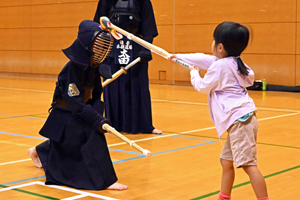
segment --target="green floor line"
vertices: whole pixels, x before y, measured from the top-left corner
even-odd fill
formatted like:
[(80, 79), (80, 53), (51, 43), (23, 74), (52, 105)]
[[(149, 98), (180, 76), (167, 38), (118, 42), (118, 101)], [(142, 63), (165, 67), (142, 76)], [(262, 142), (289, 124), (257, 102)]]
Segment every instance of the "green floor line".
[[(43, 195), (36, 193), (20, 189), (19, 189), (15, 188), (17, 189), (12, 189), (12, 190), (20, 192), (31, 195), (41, 197), (46, 199), (55, 200), (60, 200), (57, 198), (51, 197), (44, 195)], [(0, 183), (0, 187), (6, 188), (10, 186), (1, 185)]]
[(258, 142), (257, 144), (267, 145), (272, 146), (284, 147), (291, 148), (300, 149), (300, 147), (290, 146), (282, 145), (274, 144), (264, 143)]
[[(285, 173), (293, 170), (298, 169), (300, 168), (300, 165), (290, 168), (277, 172), (274, 173), (269, 175), (264, 176), (265, 179)], [(219, 190), (205, 195), (204, 195), (191, 199), (192, 200), (198, 200), (206, 198), (211, 196), (216, 195), (221, 191)], [(247, 185), (251, 183), (252, 182), (249, 181), (233, 186), (233, 189), (241, 187)]]

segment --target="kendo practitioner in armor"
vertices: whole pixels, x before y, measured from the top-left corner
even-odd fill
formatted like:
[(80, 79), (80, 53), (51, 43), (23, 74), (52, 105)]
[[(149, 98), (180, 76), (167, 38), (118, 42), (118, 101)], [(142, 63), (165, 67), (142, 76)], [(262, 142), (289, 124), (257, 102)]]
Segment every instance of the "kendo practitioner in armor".
[[(152, 123), (152, 119), (151, 100), (149, 88), (148, 67), (148, 63), (152, 58), (151, 52), (138, 44), (124, 37), (120, 40), (115, 40), (113, 48), (104, 62), (112, 67), (112, 73), (116, 72), (121, 68), (127, 65), (138, 57), (142, 58), (140, 62), (136, 64), (128, 70), (126, 75), (121, 76), (116, 80), (112, 82), (104, 88), (105, 117), (109, 119), (116, 130), (131, 133), (148, 133), (161, 134), (162, 131), (155, 129)], [(100, 0), (94, 17), (94, 21), (99, 22), (100, 17), (104, 16), (108, 17), (113, 24), (151, 43), (153, 42), (153, 38), (158, 35), (153, 9), (150, 0)]]
[(100, 24), (90, 20), (83, 20), (79, 26), (78, 37), (70, 47), (63, 50), (64, 54), (71, 60), (64, 67), (58, 76), (54, 93), (51, 111), (44, 125), (40, 131), (41, 135), (50, 139), (35, 147), (29, 149), (28, 153), (38, 168), (43, 167), (46, 175), (46, 185), (63, 185), (79, 189), (94, 190), (110, 189), (123, 190), (128, 187), (117, 182), (117, 177), (113, 167), (104, 133), (106, 132), (101, 128), (104, 123), (110, 123), (103, 115), (104, 106), (101, 100), (102, 88), (100, 77), (111, 78), (111, 72), (110, 67), (102, 63), (111, 48), (113, 41), (111, 34), (100, 28)]

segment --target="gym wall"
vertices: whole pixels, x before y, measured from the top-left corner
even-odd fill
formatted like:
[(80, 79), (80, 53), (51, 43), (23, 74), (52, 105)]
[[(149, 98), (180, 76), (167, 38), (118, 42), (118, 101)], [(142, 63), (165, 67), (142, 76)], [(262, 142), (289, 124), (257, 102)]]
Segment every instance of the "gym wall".
[[(201, 52), (211, 54), (211, 45), (213, 31), (218, 24), (224, 21), (235, 21), (248, 26), (252, 33), (249, 45), (242, 55), (242, 59), (253, 69), (256, 75), (256, 80), (266, 79), (268, 84), (292, 86), (300, 86), (300, 0), (282, 0), (278, 1), (258, 0), (251, 1), (241, 0), (222, 1), (218, 0), (152, 0), (159, 34), (154, 40), (154, 44), (172, 53), (188, 53)], [(15, 0), (1, 2), (0, 9), (0, 74), (5, 75), (39, 77), (56, 77), (59, 72), (68, 60), (60, 50), (69, 47), (76, 37), (79, 23), (84, 19), (93, 19), (98, 1), (90, 0)], [(150, 83), (189, 85), (189, 70), (177, 64), (171, 62), (153, 53), (153, 59), (150, 63), (149, 72)], [(201, 74), (206, 73), (202, 70)]]

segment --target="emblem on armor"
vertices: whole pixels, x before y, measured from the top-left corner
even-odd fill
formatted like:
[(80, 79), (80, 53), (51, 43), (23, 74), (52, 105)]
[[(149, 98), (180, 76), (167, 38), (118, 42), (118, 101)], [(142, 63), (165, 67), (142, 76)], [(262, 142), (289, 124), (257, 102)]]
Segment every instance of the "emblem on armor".
[(70, 97), (77, 96), (81, 93), (80, 92), (77, 87), (75, 83), (70, 83), (68, 87), (68, 94)]

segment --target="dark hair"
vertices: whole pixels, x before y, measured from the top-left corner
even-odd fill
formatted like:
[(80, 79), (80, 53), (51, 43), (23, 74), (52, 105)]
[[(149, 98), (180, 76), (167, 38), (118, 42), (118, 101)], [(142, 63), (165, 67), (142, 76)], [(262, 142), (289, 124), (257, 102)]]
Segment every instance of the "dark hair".
[(249, 32), (248, 28), (238, 23), (229, 21), (226, 21), (218, 25), (214, 31), (213, 35), (215, 42), (216, 45), (222, 43), (226, 52), (228, 57), (231, 56), (237, 57), (237, 61), (238, 67), (239, 70), (242, 75), (248, 75), (248, 71), (246, 67), (240, 57), (240, 55), (244, 50), (247, 47), (249, 39)]

